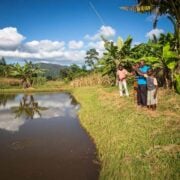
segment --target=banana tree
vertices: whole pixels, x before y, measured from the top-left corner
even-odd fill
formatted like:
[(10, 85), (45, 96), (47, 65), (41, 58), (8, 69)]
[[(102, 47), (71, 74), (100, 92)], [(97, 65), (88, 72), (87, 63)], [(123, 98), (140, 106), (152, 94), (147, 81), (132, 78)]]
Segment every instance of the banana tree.
[(156, 27), (158, 19), (159, 16), (163, 15), (167, 15), (168, 18), (173, 22), (174, 26), (175, 35), (177, 40), (177, 44), (176, 44), (179, 55), (180, 53), (180, 12), (180, 1), (178, 0), (137, 0), (137, 5), (133, 6), (127, 6), (121, 7), (121, 9), (135, 11), (133, 12), (144, 13), (154, 13), (155, 15), (155, 17), (153, 25), (154, 29)]
[(108, 75), (111, 79), (113, 85), (114, 84), (116, 79), (116, 62), (118, 55), (117, 57), (118, 48), (114, 43), (114, 42), (105, 41), (104, 48), (105, 46), (105, 51), (102, 58), (100, 59), (99, 64), (101, 65), (102, 73), (103, 77), (104, 75)]
[(36, 66), (31, 63), (33, 62), (27, 62), (27, 60), (24, 66), (20, 66), (19, 64), (14, 65), (11, 70), (11, 76), (17, 77), (21, 79), (21, 82), (24, 88), (27, 88), (32, 86), (33, 84), (33, 77), (35, 77), (39, 74), (42, 74), (43, 72), (43, 70), (38, 67), (40, 66)]
[(41, 111), (46, 110), (47, 108), (39, 106), (38, 104), (39, 103), (35, 101), (33, 96), (31, 95), (24, 95), (20, 101), (19, 106), (15, 106), (11, 108), (12, 112), (15, 114), (15, 118), (22, 117), (26, 118), (27, 119), (33, 119), (36, 114), (40, 116), (38, 117), (41, 117)]
[(162, 77), (164, 78), (164, 83), (165, 87), (169, 88), (174, 82), (174, 72), (176, 67), (178, 63), (178, 56), (177, 52), (171, 50), (169, 43), (168, 43), (164, 46), (162, 46), (158, 44), (152, 44), (153, 51), (152, 56), (148, 56), (143, 58), (148, 62), (153, 65), (153, 67), (160, 70), (159, 73), (162, 73)]
[(107, 41), (106, 39), (102, 37), (102, 38), (104, 42), (105, 51), (100, 61), (100, 65), (102, 65), (102, 69), (103, 75), (107, 75), (106, 74), (112, 79), (112, 83), (115, 83), (117, 66), (121, 63), (122, 64), (127, 67), (131, 64), (131, 60), (130, 56), (131, 52), (131, 48), (132, 38), (129, 36), (124, 42), (120, 36), (119, 39), (118, 37), (116, 45), (115, 43), (111, 41)]
[(117, 41), (118, 50), (117, 54), (118, 58), (119, 63), (120, 63), (127, 67), (132, 63), (132, 59), (131, 61), (132, 57), (131, 59), (130, 55), (131, 57), (132, 43), (133, 38), (132, 40), (131, 36), (128, 36), (126, 40), (123, 42), (122, 38), (119, 37)]

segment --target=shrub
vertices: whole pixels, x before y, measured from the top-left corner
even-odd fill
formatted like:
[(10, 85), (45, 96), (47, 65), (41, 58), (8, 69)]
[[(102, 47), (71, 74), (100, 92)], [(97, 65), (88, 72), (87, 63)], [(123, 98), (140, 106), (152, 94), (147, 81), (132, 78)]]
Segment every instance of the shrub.
[(33, 86), (35, 86), (44, 85), (46, 81), (46, 78), (44, 77), (34, 77), (33, 80)]

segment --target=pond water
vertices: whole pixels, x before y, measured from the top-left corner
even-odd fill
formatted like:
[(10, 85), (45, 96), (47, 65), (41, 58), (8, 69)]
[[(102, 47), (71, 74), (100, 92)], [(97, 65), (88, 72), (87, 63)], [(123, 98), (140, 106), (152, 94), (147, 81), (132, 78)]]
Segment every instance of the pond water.
[(99, 166), (96, 157), (96, 151), (95, 146), (86, 132), (80, 125), (77, 115), (77, 111), (79, 106), (70, 94), (62, 93), (53, 93), (47, 94), (41, 93), (43, 94), (27, 94), (9, 95), (1, 94), (0, 97), (0, 179), (3, 180), (77, 180), (94, 180), (98, 179), (99, 171)]

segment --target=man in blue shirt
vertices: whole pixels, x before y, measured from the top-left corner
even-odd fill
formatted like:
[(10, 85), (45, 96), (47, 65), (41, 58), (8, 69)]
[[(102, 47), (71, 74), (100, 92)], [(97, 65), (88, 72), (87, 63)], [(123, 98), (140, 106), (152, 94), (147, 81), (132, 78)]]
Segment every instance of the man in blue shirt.
[[(143, 76), (138, 76), (137, 82), (138, 82), (137, 98), (137, 104), (143, 106), (143, 107), (147, 106), (147, 81), (145, 77)], [(146, 74), (148, 70), (150, 67), (146, 65), (145, 64), (143, 60), (140, 62), (140, 66), (139, 71), (144, 74)]]

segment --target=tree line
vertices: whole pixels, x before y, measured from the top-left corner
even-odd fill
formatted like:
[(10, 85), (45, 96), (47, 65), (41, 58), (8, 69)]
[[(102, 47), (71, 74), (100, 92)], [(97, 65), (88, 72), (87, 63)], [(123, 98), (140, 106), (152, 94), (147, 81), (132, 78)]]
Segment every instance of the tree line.
[(165, 15), (170, 20), (173, 25), (174, 29), (174, 33), (161, 34), (159, 38), (153, 35), (153, 39), (150, 40), (146, 43), (142, 43), (133, 47), (132, 44), (133, 38), (129, 36), (124, 42), (120, 36), (117, 40), (117, 42), (109, 41), (102, 37), (102, 39), (104, 42), (104, 46), (105, 50), (102, 58), (97, 58), (98, 53), (95, 49), (91, 49), (87, 51), (86, 55), (86, 60), (87, 64), (93, 69), (97, 71), (101, 72), (102, 75), (108, 75), (111, 79), (113, 85), (115, 82), (117, 65), (120, 63), (124, 65), (130, 71), (133, 64), (136, 63), (142, 59), (155, 70), (160, 85), (166, 88), (171, 88), (175, 87), (176, 91), (180, 93), (180, 12), (180, 0), (136, 0), (137, 4), (133, 6), (128, 6), (120, 7), (121, 9), (133, 11), (139, 13), (153, 13), (155, 17), (154, 19), (153, 26), (154, 30), (157, 26), (158, 22), (158, 16)]
[[(172, 22), (174, 29), (174, 33), (161, 34), (159, 38), (154, 35), (152, 39), (148, 40), (148, 42), (139, 44), (134, 46), (132, 44), (133, 38), (129, 36), (124, 42), (120, 36), (116, 42), (110, 41), (102, 37), (101, 37), (104, 42), (104, 52), (102, 57), (99, 57), (98, 51), (94, 48), (90, 49), (86, 52), (85, 63), (82, 67), (75, 64), (62, 68), (59, 73), (59, 79), (64, 80), (66, 83), (80, 77), (85, 76), (92, 73), (99, 73), (103, 76), (107, 75), (110, 79), (112, 85), (115, 84), (116, 74), (117, 65), (121, 63), (127, 69), (130, 71), (133, 64), (136, 63), (142, 59), (155, 70), (158, 81), (160, 86), (167, 88), (175, 88), (180, 94), (180, 12), (180, 0), (137, 0), (137, 5), (133, 6), (127, 6), (121, 7), (121, 9), (134, 11), (140, 13), (154, 13), (155, 16), (153, 24), (153, 28), (157, 28), (158, 18), (159, 16), (164, 15)], [(26, 61), (25, 65), (21, 66), (19, 64), (11, 65), (7, 65), (4, 57), (0, 61), (0, 76), (7, 77), (15, 77), (20, 78), (22, 83), (23, 87), (31, 87), (38, 79), (43, 77), (44, 70), (37, 65), (33, 65), (32, 62), (28, 62)], [(42, 79), (38, 82), (43, 82)]]

